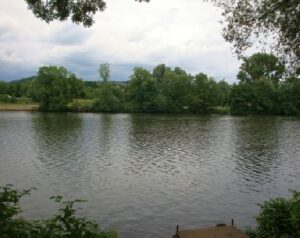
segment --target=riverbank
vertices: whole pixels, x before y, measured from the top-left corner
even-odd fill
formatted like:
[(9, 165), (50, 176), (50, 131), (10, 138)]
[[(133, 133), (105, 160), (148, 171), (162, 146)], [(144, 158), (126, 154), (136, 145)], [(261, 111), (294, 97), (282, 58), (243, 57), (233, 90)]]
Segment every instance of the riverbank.
[[(39, 105), (39, 104), (34, 102), (30, 99), (18, 98), (16, 102), (10, 102), (12, 103), (4, 102), (0, 102), (0, 111), (30, 111), (38, 111)], [(74, 99), (67, 107), (66, 113), (67, 112), (91, 112), (91, 106), (93, 101), (88, 99)]]
[(25, 104), (9, 103), (0, 103), (0, 111), (37, 111), (38, 109), (38, 104)]
[[(0, 103), (0, 111), (25, 111), (30, 112), (37, 111), (39, 106), (37, 103), (29, 102), (31, 103)], [(93, 100), (87, 99), (75, 99), (74, 101), (67, 106), (67, 108), (66, 112), (99, 112), (101, 111), (96, 111), (91, 109), (92, 107)], [(210, 114), (230, 114), (230, 107), (216, 107), (211, 110)], [(119, 111), (122, 113), (133, 113), (130, 111)]]

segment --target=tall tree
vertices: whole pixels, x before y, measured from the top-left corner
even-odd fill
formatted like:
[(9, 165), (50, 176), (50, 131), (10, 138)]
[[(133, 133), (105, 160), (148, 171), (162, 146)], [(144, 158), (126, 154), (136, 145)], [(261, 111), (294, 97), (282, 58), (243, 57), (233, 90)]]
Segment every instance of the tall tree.
[(278, 84), (279, 80), (282, 79), (283, 75), (285, 72), (285, 66), (278, 59), (278, 58), (271, 54), (261, 53), (256, 53), (249, 57), (243, 57), (243, 62), (240, 67), (240, 70), (237, 76), (237, 77), (240, 81), (247, 82), (252, 82), (256, 80), (258, 80), (263, 77), (271, 80), (274, 84)]
[(169, 112), (180, 113), (178, 112), (188, 111), (190, 102), (189, 95), (191, 91), (191, 87), (192, 77), (183, 70), (177, 67), (173, 70), (169, 69), (165, 71), (164, 76), (162, 81), (158, 84), (160, 88), (160, 94), (166, 98), (168, 109)]
[(166, 64), (161, 64), (157, 65), (153, 70), (153, 73), (152, 74), (155, 79), (159, 81), (161, 81), (162, 80), (167, 69), (168, 68), (164, 65)]
[(217, 85), (215, 81), (211, 78), (209, 78), (206, 74), (200, 73), (195, 76), (195, 78), (193, 81), (193, 88), (191, 96), (191, 104), (190, 108), (192, 112), (199, 113), (205, 113), (209, 112), (212, 108), (213, 106), (217, 106), (218, 105), (214, 105), (219, 97), (217, 93), (216, 87)]
[(108, 81), (110, 77), (110, 65), (107, 63), (103, 63), (105, 64), (100, 64), (99, 70), (98, 70), (100, 78), (102, 79), (104, 83), (108, 82)]
[(77, 79), (75, 75), (67, 71), (67, 69), (63, 67), (50, 66), (48, 67), (43, 67), (39, 68), (38, 74), (33, 83), (34, 99), (40, 103), (40, 109), (48, 111), (61, 111), (67, 109), (67, 105), (71, 102), (73, 98), (79, 96), (81, 93), (83, 88), (83, 84), (81, 80)]
[(152, 112), (156, 111), (155, 99), (157, 95), (157, 89), (155, 81), (149, 71), (140, 67), (135, 67), (134, 70), (133, 74), (129, 82), (128, 89), (128, 95), (131, 106), (133, 111), (140, 112)]

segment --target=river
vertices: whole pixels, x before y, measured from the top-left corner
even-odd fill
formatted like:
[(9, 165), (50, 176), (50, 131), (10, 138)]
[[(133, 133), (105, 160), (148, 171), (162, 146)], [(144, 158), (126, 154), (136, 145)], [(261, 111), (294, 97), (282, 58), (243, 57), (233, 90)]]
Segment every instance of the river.
[(51, 216), (57, 207), (47, 198), (53, 195), (62, 194), (67, 199), (79, 198), (88, 200), (82, 207), (80, 214), (94, 220), (103, 228), (115, 228), (121, 238), (132, 238), (149, 237), (165, 238), (173, 236), (177, 223), (183, 228), (198, 228), (223, 223), (229, 223), (234, 217), (236, 225), (242, 228), (255, 225), (255, 217), (259, 210), (257, 204), (277, 196), (289, 197), (289, 189), (300, 189), (300, 117), (253, 116), (252, 117), (173, 115), (133, 114), (51, 113), (0, 112), (0, 185), (10, 183), (19, 188), (37, 187), (38, 191), (33, 191), (31, 195), (23, 200), (24, 216), (32, 219)]

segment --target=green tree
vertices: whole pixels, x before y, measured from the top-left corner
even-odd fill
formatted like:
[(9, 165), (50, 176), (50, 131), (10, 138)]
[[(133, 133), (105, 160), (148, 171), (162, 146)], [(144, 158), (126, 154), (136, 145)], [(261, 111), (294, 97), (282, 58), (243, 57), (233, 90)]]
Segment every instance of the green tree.
[(32, 76), (32, 77), (23, 78), (19, 80), (13, 81), (7, 83), (7, 94), (8, 94), (15, 97), (29, 97), (31, 92), (32, 82), (35, 77), (36, 76)]
[(78, 79), (75, 75), (67, 71), (67, 69), (63, 67), (50, 66), (48, 67), (43, 67), (39, 68), (38, 74), (36, 78), (33, 83), (34, 99), (38, 101), (41, 110), (52, 111), (60, 111), (67, 110), (67, 105), (71, 102), (73, 98), (77, 97), (82, 93), (83, 85), (82, 81)]
[(8, 86), (6, 82), (2, 81), (0, 81), (0, 94), (8, 94), (7, 89), (8, 91)]
[(252, 82), (259, 79), (264, 78), (270, 79), (274, 84), (278, 84), (278, 83), (283, 76), (285, 72), (285, 66), (279, 61), (277, 57), (271, 54), (261, 53), (256, 53), (252, 55), (253, 56), (243, 58), (243, 62), (240, 67), (237, 77), (240, 81), (245, 82)]
[(0, 102), (9, 103), (14, 103), (16, 100), (15, 96), (12, 94), (14, 96), (10, 96), (10, 85), (7, 83), (3, 81), (0, 81)]
[(219, 99), (220, 101), (218, 106), (228, 106), (230, 103), (231, 87), (232, 86), (225, 81), (226, 80), (222, 80), (218, 83), (218, 87), (220, 91)]
[(234, 114), (248, 114), (252, 112), (253, 89), (253, 88), (251, 84), (241, 82), (241, 83), (233, 85), (231, 93), (231, 100), (230, 104), (231, 108), (231, 112)]
[(166, 70), (164, 74), (163, 80), (158, 84), (159, 88), (159, 93), (165, 97), (167, 101), (168, 112), (180, 113), (181, 112), (188, 112), (190, 107), (190, 100), (189, 95), (191, 92), (191, 86), (192, 77), (186, 74), (186, 72), (178, 67), (173, 70)]
[(286, 81), (281, 84), (279, 90), (279, 96), (277, 104), (281, 107), (278, 110), (279, 114), (288, 115), (300, 115), (300, 82), (299, 78), (295, 77), (291, 77), (291, 78), (286, 79)]
[(293, 192), (293, 196), (289, 199), (283, 198), (276, 198), (265, 202), (264, 204), (260, 205), (261, 209), (260, 213), (257, 218), (258, 225), (256, 235), (257, 238), (276, 238), (289, 237), (293, 238), (300, 237), (300, 192)]
[(260, 80), (257, 80), (252, 83), (242, 82), (238, 84), (233, 85), (232, 89), (231, 100), (231, 111), (235, 114), (277, 114), (278, 110), (276, 101), (277, 95), (277, 91), (273, 84), (269, 80), (265, 78), (261, 78)]
[(216, 95), (213, 93), (216, 92), (216, 83), (205, 74), (201, 73), (200, 73), (195, 76), (195, 78), (193, 82), (193, 88), (191, 96), (191, 111), (197, 113), (205, 113), (209, 112), (212, 108), (214, 106), (216, 106), (215, 100), (217, 100)]
[(12, 81), (14, 82), (10, 82), (8, 85), (8, 94), (15, 97), (20, 97), (22, 96), (21, 87), (21, 82), (19, 81)]
[(152, 74), (155, 80), (156, 79), (157, 81), (161, 81), (163, 78), (166, 71), (167, 70), (171, 70), (164, 65), (166, 64), (161, 64), (157, 65), (153, 70), (153, 73)]
[(110, 83), (105, 83), (100, 86), (100, 89), (96, 98), (93, 103), (92, 108), (94, 111), (103, 112), (119, 112), (123, 110), (123, 93), (120, 87), (112, 84)]
[(102, 79), (104, 83), (108, 82), (108, 81), (110, 77), (110, 65), (107, 63), (103, 63), (105, 64), (100, 64), (99, 70), (98, 70), (100, 78)]
[(138, 112), (154, 112), (156, 111), (156, 107), (155, 100), (157, 96), (157, 92), (158, 94), (156, 83), (152, 76), (150, 72), (142, 68), (138, 67), (136, 68), (135, 68), (128, 85), (128, 96), (131, 106), (132, 110)]
[(175, 67), (174, 69), (174, 73), (178, 75), (182, 75), (187, 76), (187, 75), (186, 71), (179, 67)]
[(238, 73), (237, 77), (240, 81), (239, 84), (233, 86), (231, 96), (231, 109), (233, 113), (242, 114), (286, 114), (287, 111), (296, 111), (292, 110), (290, 106), (288, 110), (284, 110), (282, 105), (284, 100), (285, 94), (289, 90), (286, 90), (286, 82), (283, 77), (285, 73), (285, 65), (280, 62), (277, 57), (271, 54), (261, 53), (256, 53), (249, 57), (245, 57)]
[(103, 85), (97, 81), (83, 81), (84, 87), (83, 91), (83, 95), (82, 97), (86, 99), (92, 99), (96, 97), (99, 93), (99, 89), (100, 85)]
[(272, 36), (275, 46), (271, 47), (286, 61), (290, 61), (294, 68), (299, 74), (300, 66), (300, 13), (300, 0), (264, 0), (260, 1), (254, 0), (232, 0), (228, 1), (222, 0), (216, 0), (217, 4), (223, 9), (223, 13), (225, 26), (223, 34), (225, 39), (229, 42), (232, 43), (238, 55), (239, 55), (254, 44), (254, 39), (257, 39), (269, 46), (271, 46), (270, 36)]
[[(90, 27), (94, 22), (94, 15), (99, 11), (104, 11), (106, 7), (106, 2), (102, 0), (45, 0), (47, 1), (41, 0), (25, 0), (29, 8), (33, 13), (36, 17), (47, 22), (48, 23), (57, 20), (64, 21), (71, 17), (72, 22), (78, 24), (82, 24), (86, 27)], [(134, 0), (140, 2), (144, 1), (148, 2), (150, 0)]]

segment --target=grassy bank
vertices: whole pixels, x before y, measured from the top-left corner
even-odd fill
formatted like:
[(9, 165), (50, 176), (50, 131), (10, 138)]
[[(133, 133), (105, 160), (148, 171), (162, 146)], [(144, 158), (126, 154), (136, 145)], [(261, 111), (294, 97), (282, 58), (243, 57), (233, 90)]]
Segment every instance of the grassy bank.
[[(13, 102), (0, 102), (0, 111), (37, 111), (39, 107), (38, 103), (31, 100), (33, 99), (29, 98), (15, 98)], [(67, 106), (65, 110), (67, 112), (102, 112), (94, 109), (96, 108), (92, 108), (95, 101), (91, 99), (73, 99)], [(230, 114), (230, 107), (226, 106), (217, 106), (219, 107), (214, 107), (210, 109), (207, 113), (214, 114)], [(114, 111), (117, 112), (128, 113), (133, 112), (132, 110), (123, 108), (119, 111)]]
[(5, 98), (8, 99), (4, 101), (0, 101), (0, 111), (34, 111), (38, 110), (38, 103), (34, 102), (33, 102), (31, 98), (20, 97), (20, 98), (11, 97), (9, 98)]
[[(39, 106), (38, 103), (34, 102), (30, 99), (26, 98), (17, 98), (15, 102), (0, 102), (0, 111), (37, 111)], [(91, 108), (93, 101), (94, 100), (86, 99), (75, 99), (70, 103), (68, 104), (67, 109), (66, 111), (81, 112), (88, 112), (92, 111)]]
[[(33, 102), (28, 100), (18, 99), (17, 100), (17, 101), (13, 103), (0, 102), (0, 111), (37, 111), (39, 106), (38, 103)], [(73, 112), (95, 112), (92, 108), (93, 100), (89, 99), (75, 99), (70, 103), (68, 104), (67, 109), (66, 111)], [(210, 113), (215, 114), (230, 114), (230, 107), (216, 107), (212, 108)], [(127, 111), (123, 111), (121, 112), (125, 112)], [(128, 113), (130, 112), (129, 110)]]
[(91, 99), (73, 99), (73, 101), (72, 102), (68, 104), (68, 108), (70, 111), (77, 112), (89, 112), (93, 111), (91, 110), (93, 102), (93, 100)]
[(212, 109), (212, 113), (215, 114), (230, 114), (231, 110), (232, 109), (228, 106), (217, 106), (219, 107), (215, 107)]
[[(29, 98), (17, 98), (16, 97), (15, 102), (0, 102), (0, 111), (36, 111), (38, 110), (39, 104), (35, 102), (34, 102)], [(75, 99), (70, 103), (69, 103), (67, 107), (67, 111), (80, 112), (84, 112), (91, 111), (91, 106), (93, 102), (93, 100), (87, 99)]]
[(38, 108), (38, 104), (30, 103), (32, 104), (28, 104), (12, 103), (0, 103), (0, 111), (36, 111)]

